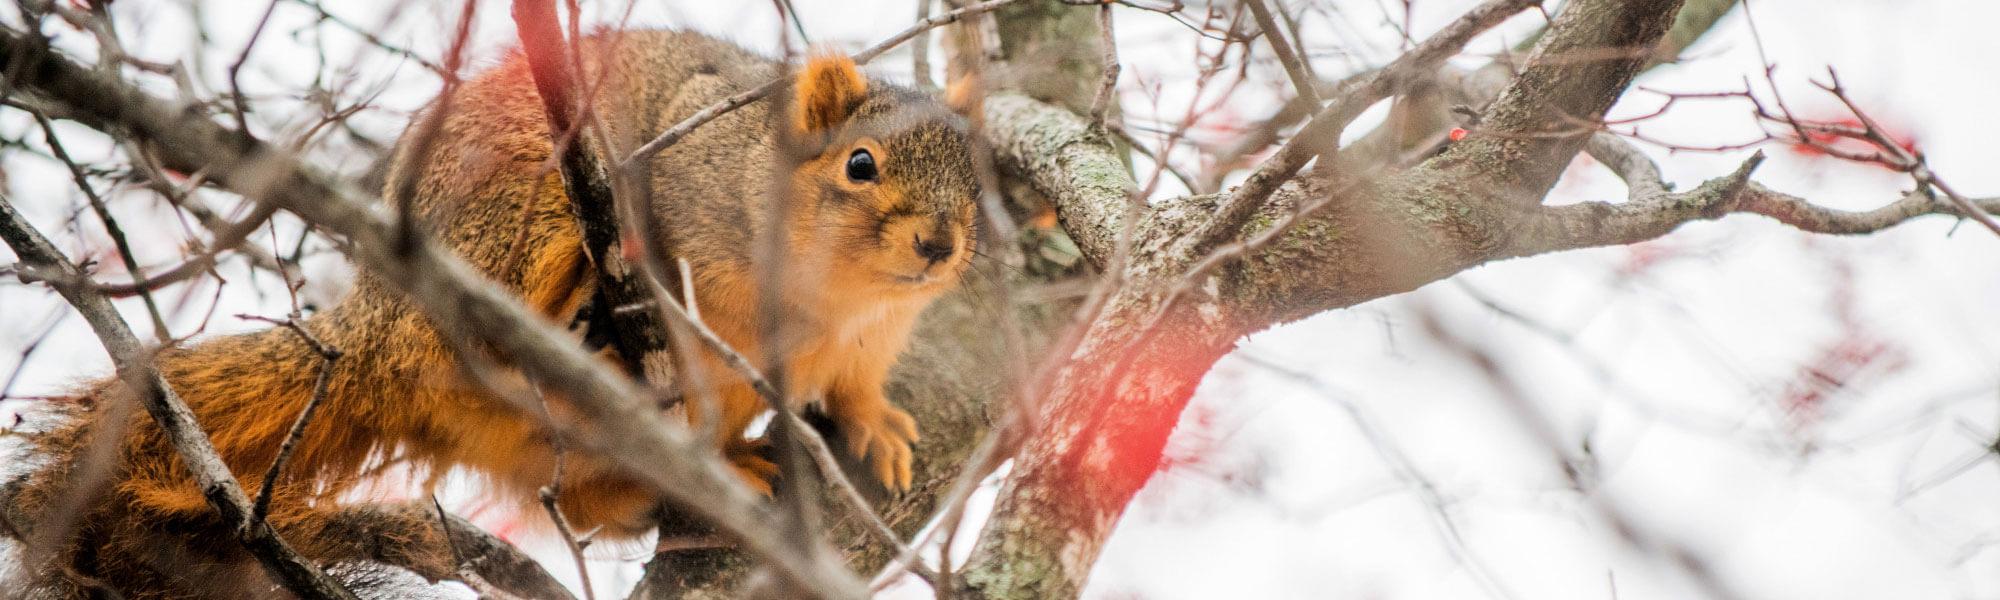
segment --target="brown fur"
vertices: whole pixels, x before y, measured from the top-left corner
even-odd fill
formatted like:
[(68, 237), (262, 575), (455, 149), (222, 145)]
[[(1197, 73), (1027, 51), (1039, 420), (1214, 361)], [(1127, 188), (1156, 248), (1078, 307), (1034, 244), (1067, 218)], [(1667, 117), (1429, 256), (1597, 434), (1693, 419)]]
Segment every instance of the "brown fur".
[[(914, 421), (884, 398), (882, 384), (924, 306), (955, 283), (972, 254), (974, 180), (965, 119), (915, 91), (865, 81), (845, 57), (819, 56), (802, 68), (788, 102), (760, 101), (719, 118), (653, 159), (651, 183), (653, 241), (692, 266), (700, 315), (721, 337), (755, 361), (776, 343), (790, 356), (786, 371), (793, 397), (820, 401), (882, 481), (893, 489), (909, 486)], [(365, 274), (351, 295), (304, 325), (345, 354), (331, 375), (329, 393), (283, 475), (271, 519), (290, 543), (314, 559), (383, 558), (414, 564), (429, 577), (449, 576), (450, 568), (428, 523), (349, 518), (333, 500), (359, 485), (365, 469), (393, 455), (433, 474), (462, 466), (490, 477), (495, 492), (528, 503), (551, 477), (554, 454), (543, 427), (464, 382), (455, 358), (421, 314), (381, 282)], [(386, 189), (415, 176), (415, 205), (440, 242), (552, 321), (566, 322), (590, 294), (589, 267), (557, 173), (549, 171), (550, 137), (524, 59), (516, 54), (462, 88), (428, 156), (413, 161), (401, 144)], [(135, 411), (113, 488), (95, 503), (62, 559), (139, 597), (230, 597), (262, 577), (215, 519), (157, 426)], [(212, 340), (161, 354), (158, 364), (245, 488), (254, 492), (294, 418), (309, 398), (321, 359), (290, 331), (275, 329)], [(606, 78), (596, 100), (615, 145), (628, 150), (701, 108), (779, 74), (778, 64), (715, 39), (691, 33), (650, 31), (593, 36), (583, 79)], [(647, 531), (656, 497), (594, 456), (570, 456), (560, 508), (576, 528), (613, 539)], [(690, 393), (689, 398), (719, 397), (720, 440), (752, 485), (766, 486), (771, 465), (749, 453), (741, 432), (764, 407), (760, 399), (712, 354), (696, 356), (714, 394)], [(758, 313), (758, 249), (778, 189), (786, 199), (783, 340), (764, 339)], [(28, 511), (45, 511), (63, 497), (67, 465), (46, 469), (21, 497)], [(81, 423), (41, 438), (41, 448), (63, 458), (78, 455), (93, 424)], [(868, 149), (880, 168), (879, 182), (850, 182), (844, 166), (855, 149)], [(923, 241), (951, 244), (950, 258), (927, 262), (912, 246)], [(819, 145), (810, 152), (786, 154), (776, 146), (789, 138)], [(118, 386), (109, 382), (95, 386), (86, 399), (108, 399)]]

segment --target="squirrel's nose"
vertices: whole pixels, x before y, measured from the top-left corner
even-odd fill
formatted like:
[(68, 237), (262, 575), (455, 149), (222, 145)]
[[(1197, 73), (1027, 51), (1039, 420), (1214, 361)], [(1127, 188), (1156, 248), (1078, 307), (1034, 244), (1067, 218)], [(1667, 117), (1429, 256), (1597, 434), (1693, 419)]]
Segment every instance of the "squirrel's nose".
[(929, 263), (934, 264), (951, 257), (955, 249), (952, 241), (947, 238), (934, 238), (928, 241), (919, 237), (914, 240), (914, 249), (917, 255), (926, 259)]

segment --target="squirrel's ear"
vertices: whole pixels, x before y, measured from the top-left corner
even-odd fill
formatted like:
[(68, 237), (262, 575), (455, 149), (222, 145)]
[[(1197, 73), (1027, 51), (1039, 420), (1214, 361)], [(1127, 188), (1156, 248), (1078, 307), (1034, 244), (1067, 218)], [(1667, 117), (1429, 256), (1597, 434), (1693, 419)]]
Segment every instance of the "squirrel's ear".
[(982, 83), (977, 75), (965, 75), (950, 83), (945, 90), (945, 103), (955, 113), (963, 117), (977, 129), (983, 123), (983, 105), (984, 91)]
[(867, 91), (867, 83), (850, 57), (836, 53), (823, 53), (811, 57), (796, 75), (793, 125), (802, 133), (824, 132), (838, 126), (847, 119), (863, 100)]

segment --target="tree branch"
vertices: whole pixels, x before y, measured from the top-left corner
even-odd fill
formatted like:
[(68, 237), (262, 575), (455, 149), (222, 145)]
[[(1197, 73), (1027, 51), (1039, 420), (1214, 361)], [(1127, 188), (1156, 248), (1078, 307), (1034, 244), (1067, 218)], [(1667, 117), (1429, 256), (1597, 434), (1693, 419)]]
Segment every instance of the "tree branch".
[(1452, 145), (1440, 162), (1465, 164), (1489, 178), (1487, 184), (1506, 188), (1511, 204), (1522, 206), (1537, 204), (1595, 129), (1578, 123), (1596, 123), (1653, 58), (1657, 44), (1671, 26), (1682, 0), (1636, 0), (1624, 2), (1579, 1), (1567, 4), (1520, 71), (1481, 117), (1479, 129), (1466, 139)]
[(1309, 106), (1318, 107), (1321, 103), (1317, 90), (1317, 80), (1310, 67), (1294, 50), (1291, 42), (1284, 37), (1264, 0), (1242, 0), (1241, 5), (1248, 9), (1255, 19), (1262, 37), (1272, 49), (1290, 80), (1298, 97)]
[[(1542, 208), (1525, 221), (1506, 255), (1525, 256), (1547, 252), (1601, 246), (1629, 244), (1657, 238), (1688, 222), (1715, 219), (1734, 213), (1760, 214), (1798, 230), (1812, 233), (1849, 235), (1873, 233), (1925, 215), (1963, 216), (1958, 208), (1920, 191), (1911, 191), (1885, 206), (1867, 211), (1847, 211), (1825, 207), (1744, 179), (1762, 158), (1760, 153), (1735, 173), (1713, 179), (1685, 193), (1636, 193), (1624, 203), (1591, 202)], [(1985, 211), (2000, 210), (2000, 198), (1969, 199)]]
[(1009, 175), (1023, 178), (1056, 206), (1063, 226), (1087, 258), (1098, 264), (1113, 253), (1128, 198), (1139, 188), (1106, 136), (1074, 113), (1015, 93), (996, 93), (985, 99), (986, 134), (993, 145), (998, 168)]

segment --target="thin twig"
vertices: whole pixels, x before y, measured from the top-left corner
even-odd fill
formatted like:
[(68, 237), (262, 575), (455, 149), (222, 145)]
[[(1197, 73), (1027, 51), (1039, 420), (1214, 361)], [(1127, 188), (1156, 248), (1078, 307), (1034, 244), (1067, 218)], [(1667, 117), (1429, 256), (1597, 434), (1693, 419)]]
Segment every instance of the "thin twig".
[(559, 442), (554, 449), (554, 467), (550, 483), (539, 490), (538, 498), (545, 511), (550, 517), (566, 547), (569, 551), (577, 569), (581, 588), (584, 593), (584, 600), (595, 600), (594, 590), (591, 583), (584, 550), (589, 541), (579, 539), (569, 522), (558, 507), (565, 460), (565, 449)]
[[(56, 133), (52, 122), (39, 112), (30, 112), (37, 122), (52, 153), (68, 169), (73, 181), (86, 197), (90, 206), (104, 226), (128, 272), (136, 275), (141, 272), (127, 237), (111, 213), (105, 200), (90, 183), (86, 174), (67, 152)], [(141, 290), (139, 294), (151, 319), (156, 339), (165, 340), (172, 335), (155, 300), (149, 292)]]
[[(930, 53), (930, 33), (928, 29), (918, 33), (912, 42), (911, 49), (913, 80), (916, 86), (923, 89), (931, 89), (936, 87), (933, 81), (929, 57)], [(920, 23), (930, 18), (936, 0), (917, 0), (917, 18)]]
[[(802, 446), (821, 472), (833, 485), (852, 514), (862, 522), (863, 529), (900, 554), (911, 550), (888, 524), (880, 517), (840, 466), (832, 450), (817, 430), (794, 413), (788, 413), (790, 432), (798, 436)], [(935, 574), (919, 565), (914, 571), (928, 582), (936, 582)]]
[(233, 114), (240, 132), (246, 136), (255, 137), (247, 121), (248, 107), (239, 82), (239, 75), (242, 68), (248, 61), (277, 8), (279, 0), (271, 0), (236, 59), (229, 66), (226, 72), (233, 106)]
[(238, 318), (268, 322), (291, 330), (322, 359), (317, 373), (312, 395), (295, 419), (263, 479), (259, 493), (253, 505), (253, 519), (262, 521), (268, 514), (271, 501), (284, 467), (319, 407), (326, 398), (331, 375), (343, 353), (338, 349), (319, 340), (300, 323), (300, 315), (295, 311), (289, 318), (281, 320), (239, 313)]
[(330, 12), (316, 0), (291, 0), (315, 11), (321, 21), (329, 22), (359, 37), (368, 44), (389, 53), (414, 62), (448, 81), (456, 78), (457, 69), (448, 69), (428, 59), (422, 55), (402, 47), (390, 44), (375, 34), (368, 28), (348, 21)]
[(1836, 71), (1828, 67), (1829, 83), (1817, 84), (1824, 90), (1836, 97), (1864, 126), (1863, 135), (1891, 159), (1890, 164), (1906, 172), (1921, 186), (1927, 186), (1940, 192), (1961, 211), (1961, 215), (1974, 220), (1996, 234), (2000, 236), (2000, 224), (1991, 215), (1962, 196), (1936, 176), (1923, 156), (1905, 149), (1888, 136), (1872, 117), (1858, 107), (1841, 84)]
[(526, 600), (518, 596), (501, 589), (487, 581), (473, 568), (470, 561), (465, 557), (453, 538), (449, 519), (440, 502), (433, 494), (430, 499), (436, 514), (441, 534), (452, 556), (456, 573), (461, 581), (475, 590), (481, 599), (506, 600)]
[(446, 78), (438, 97), (410, 135), (407, 155), (399, 172), (402, 176), (396, 184), (395, 192), (391, 197), (398, 215), (397, 253), (406, 254), (412, 252), (417, 239), (415, 207), (418, 184), (430, 162), (430, 150), (451, 111), (460, 81), (457, 75), (474, 20), (476, 5), (475, 0), (466, 0), (463, 4), (452, 42), (447, 53), (444, 71)]
[(250, 235), (277, 212), (277, 207), (269, 204), (257, 204), (251, 214), (237, 221), (213, 224), (214, 236), (208, 248), (176, 265), (153, 275), (144, 275), (135, 271), (131, 282), (105, 283), (93, 283), (99, 290), (115, 297), (130, 296), (157, 289), (213, 270), (224, 253), (244, 245)]
[(1257, 22), (1263, 37), (1273, 50), (1291, 81), (1299, 97), (1310, 106), (1316, 108), (1322, 105), (1317, 92), (1316, 78), (1310, 68), (1293, 48), (1290, 42), (1285, 39), (1264, 0), (1242, 0), (1242, 4), (1248, 8)]
[(1107, 2), (1099, 6), (1098, 22), (1102, 55), (1102, 71), (1100, 85), (1092, 102), (1090, 112), (1093, 124), (1102, 130), (1117, 129), (1111, 122), (1110, 113), (1115, 109), (1117, 102), (1116, 86), (1122, 69), (1118, 56), (1112, 20), (1112, 3)]

